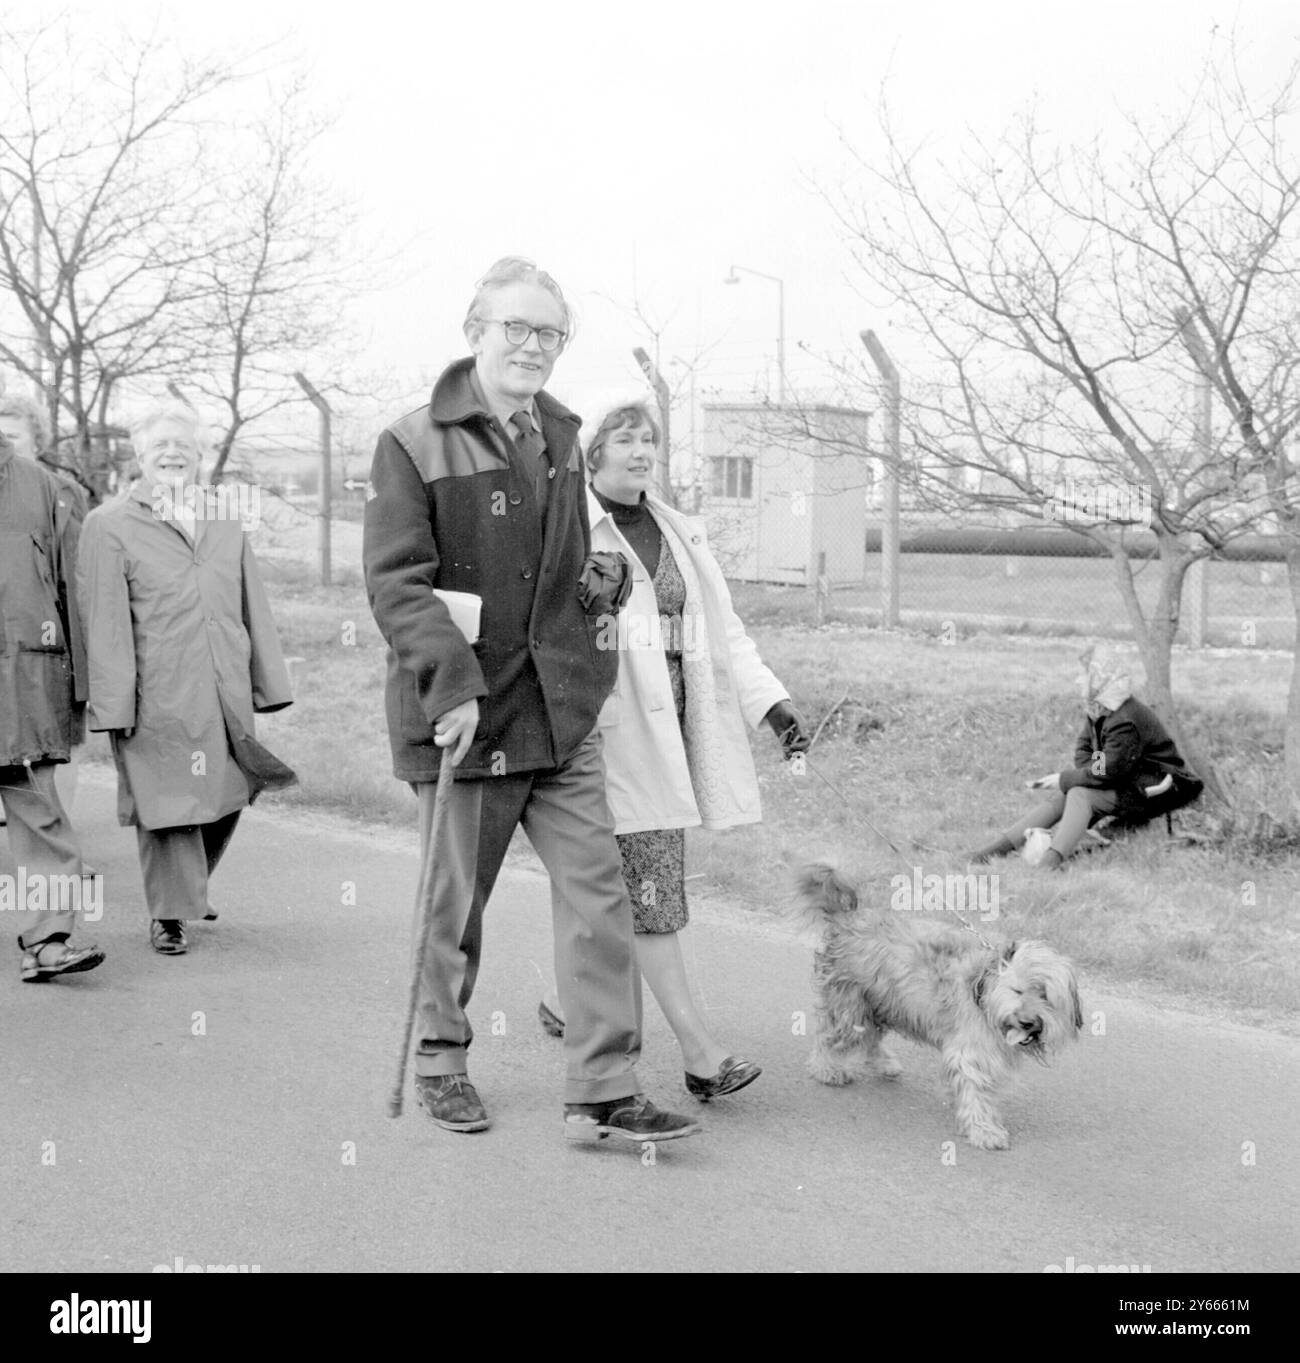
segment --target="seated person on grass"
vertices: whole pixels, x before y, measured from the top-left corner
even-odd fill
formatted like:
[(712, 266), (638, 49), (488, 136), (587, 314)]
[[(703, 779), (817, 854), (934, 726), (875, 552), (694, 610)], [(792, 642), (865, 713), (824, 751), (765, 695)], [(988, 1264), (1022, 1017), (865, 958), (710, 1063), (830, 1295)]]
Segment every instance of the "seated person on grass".
[(1030, 829), (1042, 828), (1051, 831), (1051, 841), (1039, 864), (1056, 870), (1075, 850), (1089, 826), (1111, 814), (1124, 824), (1139, 825), (1198, 799), (1204, 786), (1182, 759), (1175, 744), (1153, 711), (1132, 695), (1127, 663), (1114, 649), (1098, 644), (1081, 655), (1086, 718), (1076, 745), (1073, 767), (1029, 782), (1030, 789), (1050, 791), (1048, 796), (986, 847), (969, 854), (968, 861), (982, 863), (1018, 850)]

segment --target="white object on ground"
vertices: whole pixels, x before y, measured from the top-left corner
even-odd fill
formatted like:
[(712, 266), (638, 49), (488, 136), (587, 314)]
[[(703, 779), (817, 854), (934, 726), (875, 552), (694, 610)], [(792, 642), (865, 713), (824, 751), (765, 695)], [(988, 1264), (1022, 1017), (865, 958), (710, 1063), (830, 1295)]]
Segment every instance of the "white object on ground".
[(1051, 844), (1051, 832), (1044, 828), (1032, 828), (1027, 830), (1022, 853), (1023, 860), (1030, 866), (1037, 866), (1041, 864), (1047, 851)]

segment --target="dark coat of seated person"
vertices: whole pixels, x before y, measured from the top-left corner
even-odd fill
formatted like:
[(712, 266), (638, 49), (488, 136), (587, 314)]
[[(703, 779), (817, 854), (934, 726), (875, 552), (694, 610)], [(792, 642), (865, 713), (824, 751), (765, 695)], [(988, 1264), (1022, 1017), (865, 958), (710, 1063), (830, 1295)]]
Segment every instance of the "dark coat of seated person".
[(1075, 747), (1073, 766), (1030, 782), (1031, 788), (1048, 792), (1044, 799), (987, 846), (969, 854), (968, 861), (982, 863), (1020, 849), (1031, 829), (1047, 829), (1051, 835), (1050, 844), (1034, 862), (1055, 870), (1075, 851), (1089, 826), (1111, 814), (1123, 825), (1138, 825), (1190, 803), (1200, 796), (1204, 785), (1188, 766), (1156, 714), (1132, 694), (1128, 667), (1124, 657), (1108, 646), (1096, 645), (1081, 655), (1086, 716)]

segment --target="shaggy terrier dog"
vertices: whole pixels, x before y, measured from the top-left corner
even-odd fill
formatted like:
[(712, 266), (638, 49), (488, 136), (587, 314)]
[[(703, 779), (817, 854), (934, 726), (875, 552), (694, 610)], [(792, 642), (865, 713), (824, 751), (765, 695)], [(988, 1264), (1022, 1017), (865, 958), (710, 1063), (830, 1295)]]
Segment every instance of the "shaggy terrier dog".
[(886, 1040), (893, 1031), (938, 1048), (953, 1094), (959, 1131), (977, 1148), (1008, 1149), (1009, 1139), (996, 1107), (997, 1089), (1025, 1056), (1042, 1062), (1083, 1027), (1075, 974), (1067, 961), (1041, 941), (1011, 942), (990, 946), (960, 925), (919, 916), (859, 911), (856, 888), (826, 864), (810, 864), (797, 875), (799, 906), (810, 920), (824, 925), (824, 936), (813, 962), (818, 1002), (817, 1030), (808, 1069), (823, 1084), (846, 1085), (866, 1069), (891, 1079), (902, 1071)]

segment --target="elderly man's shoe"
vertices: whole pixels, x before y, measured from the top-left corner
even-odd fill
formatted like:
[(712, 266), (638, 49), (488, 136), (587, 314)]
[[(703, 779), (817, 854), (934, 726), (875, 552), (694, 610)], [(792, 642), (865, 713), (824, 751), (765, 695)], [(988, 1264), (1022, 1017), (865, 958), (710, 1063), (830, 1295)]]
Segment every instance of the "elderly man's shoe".
[(727, 1057), (722, 1062), (716, 1074), (706, 1078), (694, 1075), (689, 1072), (685, 1072), (685, 1082), (688, 1092), (701, 1101), (735, 1092), (751, 1083), (762, 1074), (761, 1067), (754, 1062)]
[(473, 1085), (465, 1074), (415, 1076), (417, 1100), (435, 1124), (448, 1130), (458, 1132), (473, 1132), (488, 1129), (490, 1122), (484, 1107)]
[(665, 1141), (697, 1134), (703, 1130), (702, 1124), (676, 1113), (659, 1110), (643, 1095), (639, 1094), (594, 1104), (566, 1104), (564, 1112), (564, 1133), (567, 1139), (582, 1142), (597, 1142), (613, 1134), (639, 1143)]
[(176, 955), (185, 954), (188, 948), (182, 920), (164, 920), (152, 919), (150, 923), (150, 943), (154, 950), (160, 954)]
[(105, 960), (105, 953), (96, 946), (73, 950), (65, 939), (54, 939), (45, 941), (25, 951), (21, 960), (20, 979), (26, 982), (40, 982), (53, 979), (65, 974), (84, 972), (95, 968)]

